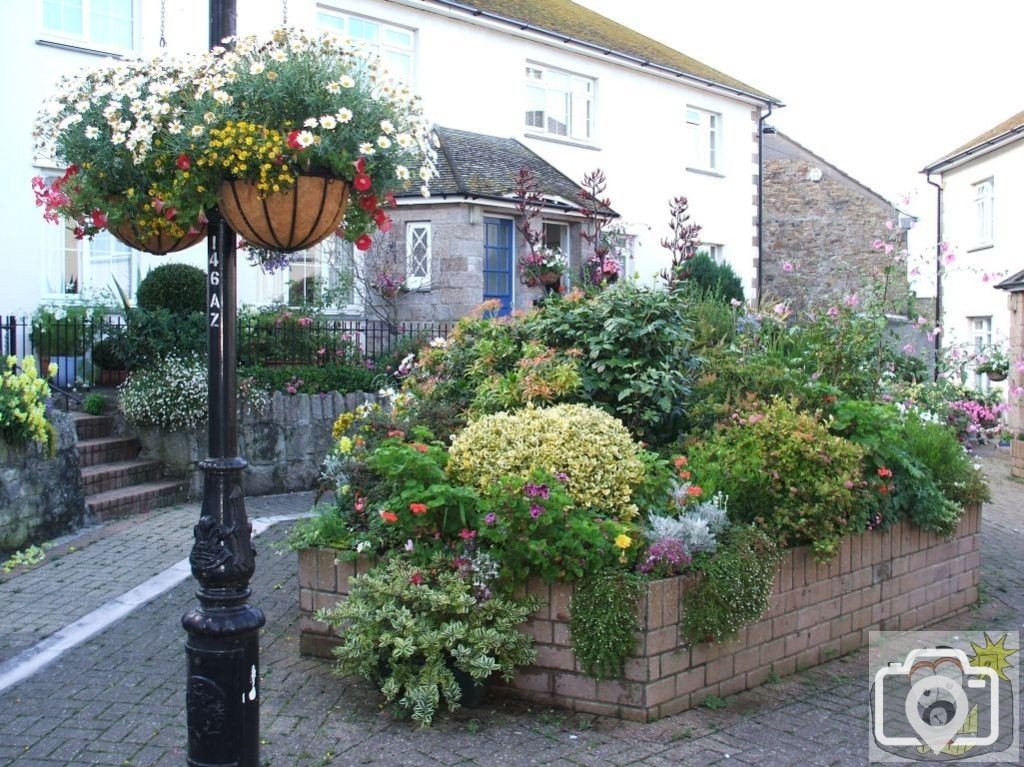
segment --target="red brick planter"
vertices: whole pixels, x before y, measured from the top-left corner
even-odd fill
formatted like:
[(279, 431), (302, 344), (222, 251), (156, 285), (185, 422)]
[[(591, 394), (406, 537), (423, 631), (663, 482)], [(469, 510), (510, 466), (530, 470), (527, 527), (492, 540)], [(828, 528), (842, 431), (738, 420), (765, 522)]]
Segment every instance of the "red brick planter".
[[(544, 704), (640, 721), (651, 721), (699, 705), (708, 695), (727, 695), (762, 684), (773, 672), (781, 677), (866, 646), (869, 631), (917, 629), (967, 608), (978, 598), (981, 508), (975, 505), (965, 512), (955, 537), (949, 541), (924, 532), (904, 522), (883, 533), (864, 533), (845, 540), (837, 557), (826, 566), (815, 563), (805, 548), (788, 552), (780, 567), (769, 611), (761, 620), (742, 629), (735, 640), (725, 645), (680, 645), (680, 618), (685, 602), (688, 578), (680, 577), (650, 582), (638, 608), (642, 627), (634, 657), (627, 661), (623, 678), (599, 682), (583, 674), (576, 663), (568, 632), (571, 586), (531, 581), (527, 589), (545, 602), (523, 629), (536, 638), (538, 658), (535, 664), (522, 670), (507, 689), (511, 695)], [(348, 578), (369, 568), (367, 561), (335, 564), (333, 550), (299, 551), (301, 653), (328, 658), (336, 642), (326, 625), (312, 620), (312, 610), (329, 606), (348, 592)]]

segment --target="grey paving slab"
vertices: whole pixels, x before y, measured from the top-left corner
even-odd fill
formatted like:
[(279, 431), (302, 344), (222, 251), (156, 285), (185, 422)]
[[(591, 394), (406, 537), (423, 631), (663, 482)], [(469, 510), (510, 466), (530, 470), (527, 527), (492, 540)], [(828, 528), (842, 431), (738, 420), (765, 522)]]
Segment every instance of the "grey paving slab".
[[(381, 711), (379, 694), (363, 682), (334, 676), (328, 662), (298, 656), (296, 563), (280, 546), (290, 524), (281, 522), (259, 537), (253, 600), (268, 616), (261, 638), (262, 689), (261, 758), (266, 767), (323, 767), (327, 765), (398, 765), (464, 767), (537, 765), (678, 767), (682, 765), (862, 765), (867, 764), (866, 653), (856, 653), (775, 683), (731, 697), (723, 710), (697, 709), (647, 725), (539, 707), (512, 700), (490, 700), (481, 708), (440, 715), (432, 729), (420, 730)], [(99, 765), (110, 767), (168, 767), (185, 763), (184, 654), (180, 616), (194, 605), (193, 584), (184, 582), (159, 595), (0, 696), (0, 766)], [(103, 571), (129, 557), (156, 572), (186, 554), (197, 508), (183, 508), (126, 524), (31, 571), (0, 583), (0, 600), (13, 593), (28, 612), (39, 616), (29, 637), (57, 629), (69, 619), (139, 581), (117, 579), (114, 587)], [(1024, 569), (1019, 556), (1024, 540), (1024, 486), (1009, 479), (1006, 456), (990, 451), (983, 456), (996, 496), (984, 513), (982, 569), (986, 600), (979, 608), (944, 623), (945, 628), (1015, 628), (1024, 620)], [(308, 509), (309, 495), (246, 500), (250, 517), (297, 513)], [(59, 574), (70, 589), (87, 582), (74, 599), (41, 585)], [(28, 641), (14, 629), (0, 629), (11, 643)]]

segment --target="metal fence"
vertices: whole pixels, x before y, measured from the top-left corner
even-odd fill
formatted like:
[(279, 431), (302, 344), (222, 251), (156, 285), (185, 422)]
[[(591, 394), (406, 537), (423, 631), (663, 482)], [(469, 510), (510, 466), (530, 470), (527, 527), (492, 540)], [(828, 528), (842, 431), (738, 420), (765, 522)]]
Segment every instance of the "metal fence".
[[(240, 317), (237, 324), (238, 364), (250, 366), (285, 364), (306, 365), (353, 364), (369, 359), (377, 361), (438, 337), (447, 337), (451, 323), (420, 322), (390, 323), (374, 320), (311, 318), (283, 313), (274, 318)], [(111, 342), (132, 331), (123, 317), (116, 315), (104, 316), (70, 315), (39, 322), (23, 316), (0, 316), (0, 350), (3, 356), (34, 357), (42, 370), (50, 363), (58, 364), (58, 373), (54, 380), (60, 387), (71, 388), (78, 384), (101, 385), (116, 383), (119, 379), (110, 351)]]

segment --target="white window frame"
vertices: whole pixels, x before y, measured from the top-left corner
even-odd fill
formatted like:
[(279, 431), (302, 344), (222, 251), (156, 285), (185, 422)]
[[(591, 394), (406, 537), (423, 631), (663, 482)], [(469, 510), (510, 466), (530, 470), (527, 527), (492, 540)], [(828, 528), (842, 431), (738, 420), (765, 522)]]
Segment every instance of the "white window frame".
[[(992, 345), (993, 334), (992, 329), (992, 315), (987, 316), (973, 316), (967, 318), (969, 335), (975, 354), (980, 354)], [(990, 391), (991, 383), (987, 375), (974, 370), (974, 389), (981, 391)]]
[[(593, 78), (527, 60), (524, 71), (524, 128), (527, 134), (578, 142), (593, 143), (595, 134), (595, 109), (597, 81)], [(564, 133), (558, 131), (552, 123), (550, 107), (560, 100), (566, 120)], [(534, 105), (531, 94), (543, 102), (543, 109), (530, 109)], [(540, 114), (541, 125), (531, 121), (531, 116)]]
[[(370, 17), (354, 14), (326, 5), (321, 4), (316, 7), (317, 24), (320, 29), (337, 33), (352, 40), (362, 42), (379, 55), (384, 66), (393, 77), (411, 86), (414, 84), (416, 39), (415, 30)], [(353, 23), (377, 26), (376, 40), (372, 40), (362, 37), (352, 37), (350, 33)], [(406, 63), (403, 67), (406, 71), (397, 71), (394, 62), (402, 58)], [(400, 37), (408, 37), (408, 46), (401, 42)]]
[[(432, 228), (430, 222), (422, 221), (410, 221), (405, 224), (406, 244), (406, 277), (405, 284), (409, 290), (428, 290), (431, 286), (432, 260)], [(415, 248), (421, 244), (425, 245), (426, 251), (425, 255), (422, 259), (418, 259), (415, 254)]]
[(720, 266), (724, 264), (724, 246), (716, 243), (702, 243), (697, 246), (697, 252), (705, 251), (712, 262)]
[[(362, 273), (362, 254), (343, 238), (332, 237), (307, 250), (295, 254), (287, 268), (270, 273), (260, 270), (257, 282), (257, 299), (260, 304), (271, 304), (293, 306), (290, 301), (290, 285), (300, 279), (312, 277), (320, 280), (321, 289), (325, 291), (335, 287), (337, 277), (345, 267), (340, 265), (333, 269), (331, 261), (334, 254), (328, 252), (325, 260), (325, 250), (329, 248), (345, 249), (348, 254), (342, 257), (349, 259), (353, 281)], [(362, 314), (364, 306), (358, 289), (352, 284), (346, 301), (328, 306), (328, 310), (339, 314), (354, 315)], [(306, 272), (305, 277), (300, 274)]]
[(972, 185), (975, 214), (975, 241), (976, 247), (984, 247), (993, 245), (994, 231), (994, 185), (993, 178), (989, 177)]
[(722, 114), (688, 104), (685, 116), (690, 148), (689, 169), (721, 174), (723, 168), (722, 155), (722, 127), (723, 123)]
[[(67, 31), (66, 27), (54, 27), (47, 24), (47, 6), (58, 6), (62, 8), (67, 4), (67, 0), (42, 0), (37, 6), (37, 25), (39, 32), (40, 42), (71, 46), (77, 48), (123, 54), (132, 52), (138, 47), (139, 33), (139, 0), (129, 0), (128, 5), (130, 16), (128, 20), (130, 27), (130, 39), (126, 44), (108, 41), (100, 41), (96, 39), (97, 14), (103, 12), (96, 8), (99, 4), (96, 0), (81, 0), (81, 32)], [(111, 15), (104, 12), (105, 17)]]

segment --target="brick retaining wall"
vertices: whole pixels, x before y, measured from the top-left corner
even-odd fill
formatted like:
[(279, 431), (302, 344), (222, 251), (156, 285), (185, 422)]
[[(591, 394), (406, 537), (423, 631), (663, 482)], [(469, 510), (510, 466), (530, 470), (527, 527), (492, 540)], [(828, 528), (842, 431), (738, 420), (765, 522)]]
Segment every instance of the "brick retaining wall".
[[(531, 581), (527, 588), (544, 603), (523, 628), (536, 639), (538, 662), (520, 671), (508, 691), (517, 697), (574, 710), (649, 722), (699, 705), (710, 695), (726, 696), (764, 683), (772, 673), (782, 677), (866, 646), (869, 631), (918, 629), (966, 608), (978, 599), (981, 508), (975, 505), (966, 511), (952, 540), (942, 539), (904, 521), (885, 532), (870, 532), (845, 539), (837, 556), (828, 565), (816, 564), (806, 548), (788, 551), (778, 572), (769, 610), (761, 620), (742, 629), (734, 641), (721, 645), (680, 645), (680, 618), (685, 606), (687, 576), (650, 582), (638, 608), (642, 626), (634, 656), (627, 661), (623, 678), (598, 682), (580, 672), (571, 648), (568, 629), (571, 586)], [(327, 658), (336, 642), (326, 625), (312, 620), (312, 610), (330, 606), (348, 591), (348, 578), (371, 567), (367, 561), (335, 563), (333, 550), (299, 551), (300, 621), (300, 652)]]

